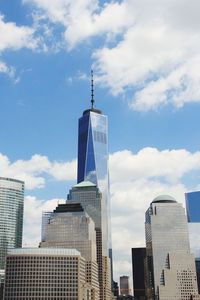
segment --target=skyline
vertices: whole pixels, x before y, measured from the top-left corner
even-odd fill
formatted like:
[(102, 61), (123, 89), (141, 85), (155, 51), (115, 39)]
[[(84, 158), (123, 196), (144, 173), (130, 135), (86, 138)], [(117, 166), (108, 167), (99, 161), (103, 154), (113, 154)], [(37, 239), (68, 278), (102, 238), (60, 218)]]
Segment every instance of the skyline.
[[(25, 181), (25, 206), (24, 245), (37, 246), (40, 240), (41, 212), (53, 209), (59, 203), (65, 201), (68, 191), (76, 182), (76, 163), (78, 143), (78, 120), (84, 110), (90, 107), (90, 68), (94, 68), (95, 106), (108, 115), (111, 193), (112, 233), (115, 281), (122, 275), (131, 275), (131, 248), (144, 246), (144, 213), (153, 199), (160, 194), (170, 194), (179, 202), (184, 203), (184, 192), (200, 190), (200, 153), (199, 149), (200, 131), (199, 117), (200, 111), (199, 78), (198, 69), (200, 58), (199, 54), (198, 29), (200, 25), (198, 14), (200, 3), (196, 0), (188, 4), (185, 0), (180, 3), (173, 1), (161, 1), (160, 5), (151, 0), (133, 1), (104, 1), (86, 0), (73, 2), (61, 0), (56, 1), (50, 0), (14, 0), (10, 6), (8, 1), (2, 0), (0, 6), (0, 85), (0, 101), (1, 105), (0, 118), (0, 176), (16, 178)], [(80, 26), (85, 23), (85, 32)]]

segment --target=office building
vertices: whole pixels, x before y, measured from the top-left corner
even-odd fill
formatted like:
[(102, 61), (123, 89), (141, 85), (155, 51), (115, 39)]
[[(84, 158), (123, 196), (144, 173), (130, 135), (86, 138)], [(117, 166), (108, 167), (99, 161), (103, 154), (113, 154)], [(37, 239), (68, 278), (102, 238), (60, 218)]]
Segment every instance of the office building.
[(9, 251), (6, 264), (6, 270), (4, 296), (4, 300), (25, 300), (29, 299), (46, 300), (81, 300), (85, 299), (90, 300), (99, 299), (95, 296), (95, 292), (86, 281), (86, 269), (85, 260), (77, 250), (73, 249), (45, 248), (23, 248), (21, 249), (14, 249)]
[(91, 285), (95, 295), (95, 300), (99, 300), (99, 291), (98, 272), (98, 268), (96, 254), (96, 236), (95, 227), (94, 223), (92, 219), (83, 208), (80, 203), (71, 203), (69, 202), (65, 204), (59, 204), (56, 208), (52, 213), (44, 213), (43, 217), (44, 219), (42, 223), (43, 224), (42, 233), (42, 241), (39, 246), (42, 248), (58, 248), (77, 249), (85, 260), (86, 268), (86, 279), (87, 283)]
[(4, 284), (5, 274), (5, 270), (1, 269), (3, 270), (0, 270), (0, 300), (4, 299), (3, 298), (3, 294)]
[(120, 276), (120, 295), (126, 296), (130, 295), (129, 279), (129, 276)]
[(111, 279), (112, 277), (112, 249), (111, 240), (110, 217), (110, 202), (109, 183), (108, 160), (108, 123), (107, 116), (103, 114), (101, 110), (94, 108), (93, 74), (92, 75), (92, 84), (91, 89), (92, 93), (91, 102), (91, 108), (84, 111), (82, 116), (79, 120), (78, 143), (78, 166), (77, 183), (80, 183), (84, 181), (89, 181), (95, 184), (100, 190), (102, 194), (102, 199), (101, 203), (102, 209), (102, 220), (103, 218), (102, 227), (102, 249), (104, 257), (109, 255), (111, 262)]
[(172, 299), (176, 300), (191, 299), (192, 296), (198, 297), (196, 274), (194, 256), (190, 252), (187, 221), (184, 209), (181, 204), (177, 203), (175, 199), (167, 195), (163, 195), (154, 199), (146, 213), (145, 227), (146, 237), (147, 269), (146, 277), (147, 276), (146, 296), (148, 300), (153, 299), (157, 299), (161, 300)]
[(195, 258), (196, 271), (197, 277), (198, 292), (200, 295), (200, 258)]
[(114, 297), (116, 297), (117, 300), (119, 296), (119, 289), (118, 282), (113, 281), (113, 293)]
[(24, 195), (24, 182), (19, 180), (4, 177), (0, 177), (0, 299), (2, 299), (2, 295), (4, 282), (5, 269), (4, 271), (6, 257), (8, 249), (16, 248), (22, 246), (23, 215)]
[(134, 295), (135, 299), (140, 300), (145, 300), (145, 276), (146, 256), (146, 248), (132, 248), (132, 265), (133, 283), (133, 287)]
[(185, 193), (186, 206), (187, 216), (188, 222), (197, 223), (195, 222), (200, 223), (200, 191), (194, 191), (196, 192), (191, 192)]
[(20, 247), (22, 246), (23, 215), (24, 195), (24, 182), (14, 179), (0, 177), (0, 269), (4, 269), (6, 255), (9, 248), (10, 249)]
[(103, 246), (102, 239), (103, 233), (102, 229), (105, 215), (103, 214), (102, 201), (102, 195), (99, 190), (97, 186), (93, 183), (88, 181), (85, 181), (73, 186), (69, 193), (67, 203), (74, 203), (79, 202), (84, 209), (88, 214), (94, 221), (95, 225), (96, 237), (97, 255), (98, 271), (100, 291), (100, 300), (106, 300), (110, 299), (111, 295), (111, 290), (110, 267), (110, 260), (103, 250)]

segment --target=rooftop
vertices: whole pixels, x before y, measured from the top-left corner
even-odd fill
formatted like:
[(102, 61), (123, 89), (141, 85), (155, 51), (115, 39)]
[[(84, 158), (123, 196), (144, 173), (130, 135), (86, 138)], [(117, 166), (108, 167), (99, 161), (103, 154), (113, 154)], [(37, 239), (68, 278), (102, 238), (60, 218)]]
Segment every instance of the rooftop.
[(10, 249), (8, 252), (8, 255), (66, 255), (79, 256), (81, 255), (80, 252), (75, 249), (57, 248), (18, 248), (14, 249)]
[(154, 203), (177, 203), (177, 202), (172, 196), (168, 195), (161, 195), (157, 197), (151, 202)]
[(73, 186), (73, 188), (78, 188), (91, 187), (95, 187), (97, 186), (93, 183), (89, 181), (83, 181)]
[(98, 109), (94, 108), (89, 108), (91, 109), (87, 109), (83, 112), (83, 116), (89, 114), (91, 112), (97, 113), (98, 114), (102, 114), (102, 111)]

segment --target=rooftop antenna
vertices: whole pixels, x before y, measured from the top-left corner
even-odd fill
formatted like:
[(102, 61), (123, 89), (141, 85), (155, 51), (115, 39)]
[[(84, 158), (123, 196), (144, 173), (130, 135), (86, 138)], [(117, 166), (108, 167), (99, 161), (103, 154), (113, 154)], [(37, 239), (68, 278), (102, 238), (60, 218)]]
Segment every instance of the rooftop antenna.
[(93, 74), (93, 70), (91, 70), (91, 106), (92, 110), (94, 107), (94, 101), (95, 103), (94, 96), (94, 83)]

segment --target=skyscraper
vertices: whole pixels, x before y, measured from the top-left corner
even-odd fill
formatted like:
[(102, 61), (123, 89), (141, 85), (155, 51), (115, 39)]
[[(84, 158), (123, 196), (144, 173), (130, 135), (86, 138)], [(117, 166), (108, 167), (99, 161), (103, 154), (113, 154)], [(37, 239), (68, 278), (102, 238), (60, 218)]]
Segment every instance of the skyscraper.
[(91, 286), (93, 293), (93, 298), (91, 299), (98, 300), (99, 298), (99, 291), (98, 272), (98, 268), (96, 256), (96, 238), (95, 227), (94, 223), (92, 219), (83, 208), (80, 203), (70, 203), (68, 200), (66, 204), (59, 204), (53, 212), (48, 214), (44, 212), (43, 218), (45, 218), (45, 222), (42, 222), (44, 227), (42, 229), (42, 241), (40, 244), (40, 248), (55, 248), (76, 249), (80, 252), (82, 257), (85, 259), (86, 269), (86, 282)]
[(72, 188), (69, 192), (68, 198), (68, 202), (73, 204), (79, 202), (84, 209), (93, 220), (95, 224), (96, 238), (97, 254), (98, 272), (100, 291), (100, 300), (109, 300), (111, 296), (111, 290), (110, 267), (110, 261), (107, 252), (103, 251), (102, 236), (103, 235), (102, 228), (102, 224), (104, 221), (104, 216), (102, 212), (102, 195), (97, 187), (94, 183), (88, 181), (84, 181), (80, 183), (72, 187)]
[(157, 299), (161, 300), (172, 299), (174, 300), (191, 299), (192, 294), (194, 296), (198, 294), (197, 287), (195, 264), (194, 257), (190, 252), (187, 222), (184, 209), (181, 204), (177, 203), (173, 197), (164, 195), (154, 199), (146, 213), (145, 229), (146, 233), (147, 268), (147, 284), (146, 295), (148, 300), (153, 299)]
[(134, 297), (138, 300), (145, 300), (145, 272), (146, 252), (146, 248), (132, 248), (132, 267), (133, 279), (133, 283)]
[(130, 295), (129, 279), (129, 276), (120, 276), (120, 295), (122, 295), (126, 296)]
[(188, 222), (197, 223), (195, 222), (200, 223), (200, 191), (194, 191), (196, 192), (191, 192), (185, 193), (186, 206), (187, 216)]
[(6, 255), (9, 248), (10, 249), (20, 247), (22, 246), (22, 240), (23, 218), (24, 192), (24, 182), (19, 180), (8, 178), (0, 177), (0, 269), (4, 269)]
[(99, 188), (102, 195), (102, 199), (101, 210), (103, 222), (102, 223), (102, 247), (103, 255), (105, 256), (109, 255), (111, 262), (111, 278), (112, 276), (112, 253), (110, 221), (110, 202), (109, 183), (108, 160), (108, 123), (107, 116), (103, 114), (101, 110), (94, 108), (94, 99), (93, 76), (92, 72), (91, 97), (91, 108), (84, 111), (82, 116), (79, 120), (78, 143), (78, 166), (77, 183), (84, 181), (89, 181), (95, 184)]

